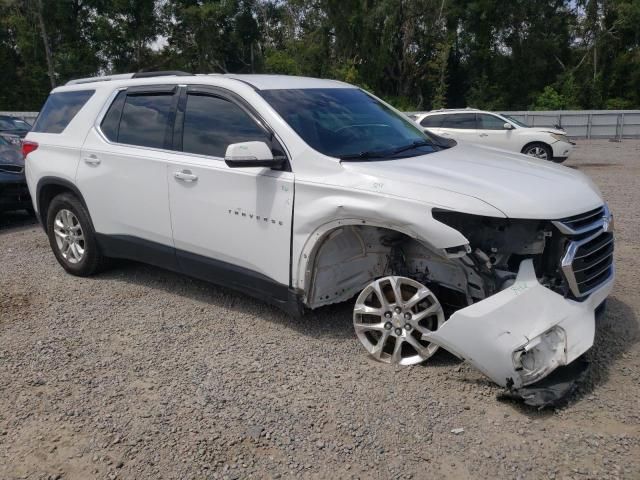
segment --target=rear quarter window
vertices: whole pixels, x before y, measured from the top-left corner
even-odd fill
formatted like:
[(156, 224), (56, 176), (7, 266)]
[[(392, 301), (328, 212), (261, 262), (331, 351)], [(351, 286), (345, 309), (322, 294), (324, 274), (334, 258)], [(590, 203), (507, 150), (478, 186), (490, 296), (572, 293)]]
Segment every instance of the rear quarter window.
[(95, 90), (79, 90), (81, 91), (59, 92), (50, 94), (39, 114), (32, 130), (33, 132), (52, 133), (62, 133), (67, 126), (95, 92)]

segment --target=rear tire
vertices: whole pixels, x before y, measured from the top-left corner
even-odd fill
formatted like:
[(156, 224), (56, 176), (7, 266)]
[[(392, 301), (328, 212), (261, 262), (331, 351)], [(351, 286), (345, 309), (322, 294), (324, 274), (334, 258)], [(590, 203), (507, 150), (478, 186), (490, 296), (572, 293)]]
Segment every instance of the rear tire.
[(553, 152), (550, 146), (544, 143), (540, 142), (536, 142), (527, 145), (523, 148), (522, 153), (526, 155), (545, 160), (551, 161), (553, 158)]
[(49, 205), (47, 216), (46, 230), (49, 238), (50, 245), (57, 260), (66, 271), (77, 276), (89, 276), (98, 272), (106, 266), (107, 260), (101, 253), (89, 214), (84, 206), (77, 197), (69, 193), (63, 193), (53, 198)]

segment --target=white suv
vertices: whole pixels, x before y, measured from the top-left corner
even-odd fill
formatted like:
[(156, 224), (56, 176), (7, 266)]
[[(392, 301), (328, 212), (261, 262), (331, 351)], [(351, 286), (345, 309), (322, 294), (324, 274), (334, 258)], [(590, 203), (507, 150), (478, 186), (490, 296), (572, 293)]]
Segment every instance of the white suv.
[(594, 343), (594, 312), (611, 291), (614, 276), (612, 218), (598, 190), (587, 177), (577, 171), (509, 152), (441, 142), (424, 133), (402, 114), (364, 90), (336, 81), (284, 76), (240, 75), (189, 75), (149, 73), (73, 81), (52, 91), (23, 147), (29, 190), (56, 259), (68, 273), (83, 276), (96, 273), (112, 258), (135, 259), (241, 290), (296, 314), (355, 298), (353, 316), (356, 335), (374, 359), (407, 366), (428, 359), (440, 346), (473, 364), (497, 383), (529, 398), (538, 398), (525, 388), (584, 354)]
[(412, 115), (412, 117), (422, 128), (439, 135), (456, 140), (517, 152), (543, 159), (560, 163), (567, 159), (576, 144), (568, 138), (565, 131), (557, 128), (537, 127), (530, 127), (510, 117), (491, 112), (466, 108), (461, 110), (438, 110), (426, 113)]

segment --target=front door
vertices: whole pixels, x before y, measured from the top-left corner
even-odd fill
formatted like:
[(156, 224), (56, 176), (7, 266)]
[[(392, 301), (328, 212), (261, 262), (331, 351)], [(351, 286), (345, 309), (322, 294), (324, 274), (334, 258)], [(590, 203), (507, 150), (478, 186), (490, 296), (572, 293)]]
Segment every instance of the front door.
[(167, 176), (173, 235), (179, 264), (186, 273), (212, 281), (274, 297), (285, 296), (290, 282), (290, 241), (293, 206), (294, 181), (293, 172), (259, 167), (231, 168), (223, 161), (228, 144), (249, 141), (267, 142), (278, 156), (283, 154), (279, 145), (256, 114), (238, 99), (222, 90), (205, 87), (190, 87), (182, 93), (179, 104), (174, 137), (174, 149), (179, 150), (167, 165)]
[(516, 144), (512, 141), (513, 129), (504, 129), (505, 121), (499, 117), (489, 114), (479, 113), (477, 125), (477, 143), (492, 147), (508, 150), (513, 150)]

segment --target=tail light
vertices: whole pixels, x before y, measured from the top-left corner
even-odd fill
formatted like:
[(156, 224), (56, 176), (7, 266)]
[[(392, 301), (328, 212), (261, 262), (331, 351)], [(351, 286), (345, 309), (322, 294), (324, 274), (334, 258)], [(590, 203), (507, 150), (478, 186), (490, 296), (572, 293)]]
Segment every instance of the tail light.
[(28, 154), (36, 150), (39, 146), (37, 142), (30, 141), (26, 140), (25, 139), (22, 143), (22, 152), (23, 158), (27, 159), (26, 158)]

